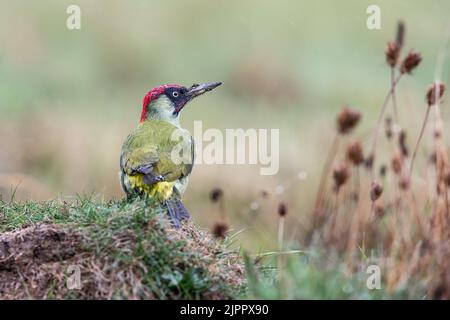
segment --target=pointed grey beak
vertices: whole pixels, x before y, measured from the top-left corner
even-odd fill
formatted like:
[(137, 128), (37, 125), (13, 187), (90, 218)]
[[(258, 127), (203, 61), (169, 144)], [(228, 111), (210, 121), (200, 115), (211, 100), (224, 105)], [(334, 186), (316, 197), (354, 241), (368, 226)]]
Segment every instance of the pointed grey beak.
[(223, 83), (220, 82), (209, 82), (211, 83), (198, 84), (194, 84), (189, 88), (187, 93), (190, 97), (191, 99), (203, 94), (204, 93), (208, 91), (210, 91), (219, 86)]

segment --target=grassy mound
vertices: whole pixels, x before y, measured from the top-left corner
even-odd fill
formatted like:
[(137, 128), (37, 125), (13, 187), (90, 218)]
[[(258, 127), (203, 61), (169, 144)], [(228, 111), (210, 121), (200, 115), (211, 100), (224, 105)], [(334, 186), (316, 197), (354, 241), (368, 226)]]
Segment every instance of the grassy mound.
[(21, 203), (7, 203), (0, 201), (0, 299), (34, 298), (39, 299), (200, 299), (227, 299), (236, 297), (243, 283), (243, 265), (238, 255), (228, 250), (208, 234), (189, 223), (180, 230), (174, 230), (157, 205), (146, 201), (97, 203), (88, 199), (80, 199), (73, 204), (61, 203), (57, 201), (40, 203), (31, 202)]

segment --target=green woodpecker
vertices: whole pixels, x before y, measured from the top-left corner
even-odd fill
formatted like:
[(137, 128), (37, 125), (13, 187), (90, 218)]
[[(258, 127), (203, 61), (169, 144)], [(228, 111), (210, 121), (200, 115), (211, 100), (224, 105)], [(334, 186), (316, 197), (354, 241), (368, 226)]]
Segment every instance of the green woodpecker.
[[(167, 208), (167, 212), (175, 227), (179, 227), (182, 220), (189, 218), (189, 214), (181, 201), (182, 196), (188, 184), (188, 178), (192, 170), (194, 159), (194, 141), (188, 131), (180, 127), (180, 112), (186, 104), (196, 97), (219, 86), (221, 82), (213, 82), (199, 85), (195, 84), (188, 88), (178, 85), (162, 85), (151, 90), (144, 96), (140, 122), (138, 126), (126, 139), (122, 147), (120, 159), (120, 180), (121, 186), (128, 198), (145, 197), (154, 199)], [(178, 152), (173, 151), (181, 150), (189, 150), (189, 161), (181, 161), (177, 158)]]

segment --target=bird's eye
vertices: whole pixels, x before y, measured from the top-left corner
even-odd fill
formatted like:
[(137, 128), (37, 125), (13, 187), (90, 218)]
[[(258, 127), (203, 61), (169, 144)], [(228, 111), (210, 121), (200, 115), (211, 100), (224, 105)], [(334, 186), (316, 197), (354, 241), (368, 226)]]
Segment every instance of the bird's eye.
[(175, 96), (175, 98), (179, 96), (179, 93), (176, 91), (175, 90), (172, 94), (174, 98)]

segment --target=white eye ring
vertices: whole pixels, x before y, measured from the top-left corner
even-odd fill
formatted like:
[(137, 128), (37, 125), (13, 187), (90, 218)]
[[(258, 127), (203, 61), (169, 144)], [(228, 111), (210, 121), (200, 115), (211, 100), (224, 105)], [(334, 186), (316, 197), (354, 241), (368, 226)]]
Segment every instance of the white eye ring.
[(176, 91), (175, 92), (174, 91), (172, 95), (174, 96), (172, 97), (178, 97), (179, 93)]

